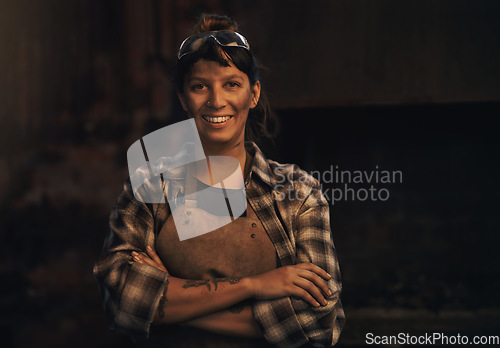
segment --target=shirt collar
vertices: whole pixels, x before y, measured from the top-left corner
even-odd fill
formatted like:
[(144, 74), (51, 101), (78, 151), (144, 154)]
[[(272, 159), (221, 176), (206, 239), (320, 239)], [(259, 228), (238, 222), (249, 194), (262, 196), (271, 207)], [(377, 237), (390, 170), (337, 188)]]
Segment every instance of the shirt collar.
[(271, 187), (275, 187), (275, 182), (273, 174), (268, 161), (258, 146), (253, 142), (245, 142), (246, 149), (253, 157), (252, 167), (245, 183), (245, 186), (251, 179), (252, 175), (256, 175), (265, 183)]

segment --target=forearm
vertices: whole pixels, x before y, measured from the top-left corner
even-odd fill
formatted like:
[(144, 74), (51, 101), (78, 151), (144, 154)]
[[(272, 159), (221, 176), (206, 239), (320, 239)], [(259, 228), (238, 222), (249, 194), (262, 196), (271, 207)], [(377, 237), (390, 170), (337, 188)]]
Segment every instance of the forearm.
[[(314, 307), (328, 304), (324, 297), (332, 295), (325, 281), (332, 277), (321, 268), (311, 263), (301, 263), (301, 264), (285, 266), (264, 273), (243, 278), (237, 278), (231, 277), (206, 280), (187, 280), (169, 276), (165, 281), (163, 290), (159, 289), (160, 300), (154, 306), (156, 307), (153, 320), (155, 324), (164, 324), (185, 323), (192, 320), (192, 324), (209, 330), (250, 336), (259, 334), (257, 323), (250, 317), (251, 311), (246, 312), (249, 317), (242, 317), (243, 320), (230, 323), (225, 315), (217, 315), (197, 321), (193, 320), (225, 309), (250, 298), (261, 300), (281, 298), (287, 296), (295, 296), (301, 298)], [(132, 251), (133, 258), (136, 262), (153, 267), (168, 274), (167, 270), (152, 248), (146, 247), (149, 257)], [(254, 313), (257, 320), (258, 315)]]
[(217, 333), (235, 335), (249, 337), (263, 337), (261, 332), (254, 317), (251, 305), (236, 304), (236, 305), (228, 309), (197, 318), (193, 320), (183, 323), (183, 325), (191, 326)]
[(227, 277), (208, 280), (190, 280), (182, 279), (170, 276), (165, 287), (157, 308), (153, 322), (158, 324), (162, 323), (167, 324), (178, 323), (187, 321), (216, 312), (221, 311), (240, 302), (252, 297), (250, 285), (246, 278)]

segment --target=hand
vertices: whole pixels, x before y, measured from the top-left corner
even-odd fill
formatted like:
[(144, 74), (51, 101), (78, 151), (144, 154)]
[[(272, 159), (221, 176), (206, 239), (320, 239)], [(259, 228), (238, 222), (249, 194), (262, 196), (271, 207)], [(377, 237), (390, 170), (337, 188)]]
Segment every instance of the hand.
[(134, 251), (131, 254), (136, 262), (154, 267), (168, 274), (169, 273), (159, 257), (153, 249), (149, 246), (148, 245), (146, 249), (148, 256), (143, 253), (138, 253)]
[(258, 299), (272, 299), (287, 296), (295, 296), (301, 298), (315, 307), (328, 304), (325, 297), (331, 296), (331, 292), (328, 288), (326, 281), (332, 277), (321, 268), (311, 263), (299, 263), (301, 264), (292, 265), (278, 268), (259, 275), (248, 277), (252, 285), (254, 297)]

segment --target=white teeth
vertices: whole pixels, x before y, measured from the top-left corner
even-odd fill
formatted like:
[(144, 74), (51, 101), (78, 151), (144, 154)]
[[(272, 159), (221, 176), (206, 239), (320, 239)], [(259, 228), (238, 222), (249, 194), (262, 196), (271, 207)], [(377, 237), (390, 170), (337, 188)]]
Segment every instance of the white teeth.
[(221, 123), (226, 121), (230, 119), (231, 117), (232, 116), (215, 117), (211, 117), (203, 115), (203, 118), (207, 121), (213, 123)]

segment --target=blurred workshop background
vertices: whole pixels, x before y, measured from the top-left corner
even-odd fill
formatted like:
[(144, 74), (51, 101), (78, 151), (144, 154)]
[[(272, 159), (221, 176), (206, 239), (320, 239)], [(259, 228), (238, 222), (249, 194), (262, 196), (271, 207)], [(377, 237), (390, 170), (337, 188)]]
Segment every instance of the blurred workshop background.
[[(126, 149), (143, 135), (183, 118), (167, 75), (176, 58), (177, 48), (202, 12), (215, 12), (234, 16), (263, 66), (262, 82), (281, 125), (274, 147), (268, 144), (264, 152), (277, 161), (298, 163), (304, 170), (322, 173), (333, 170), (402, 172), (402, 180), (396, 182), (348, 183), (357, 192), (373, 187), (391, 195), (376, 201), (359, 197), (330, 201), (332, 208), (332, 229), (342, 273), (344, 306), (348, 320), (338, 346), (364, 345), (366, 333), (382, 335), (402, 333), (418, 334), (438, 332), (466, 335), (500, 334), (500, 279), (499, 154), (498, 117), (500, 113), (500, 2), (493, 0), (337, 0), (333, 1), (125, 0), (19, 0), (0, 3), (0, 236), (1, 246), (0, 331), (2, 346), (105, 347), (112, 345), (132, 346), (128, 338), (109, 332), (91, 269), (101, 250), (109, 213), (127, 175)], [(323, 178), (325, 194), (346, 185)]]

